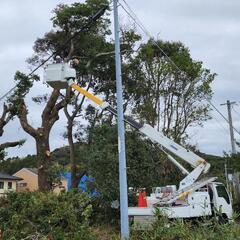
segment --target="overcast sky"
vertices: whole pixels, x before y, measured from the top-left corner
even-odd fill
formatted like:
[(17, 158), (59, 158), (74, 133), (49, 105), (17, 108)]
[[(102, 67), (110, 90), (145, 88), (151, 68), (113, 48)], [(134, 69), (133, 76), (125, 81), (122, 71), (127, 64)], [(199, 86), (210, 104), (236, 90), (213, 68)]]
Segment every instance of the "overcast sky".
[[(234, 108), (232, 112), (234, 125), (240, 132), (240, 56), (240, 1), (234, 0), (180, 0), (147, 0), (126, 0), (150, 33), (156, 38), (171, 41), (182, 41), (190, 50), (191, 54), (194, 59), (203, 61), (205, 67), (218, 74), (217, 78), (212, 86), (214, 91), (213, 103), (227, 116), (226, 107), (219, 104), (226, 102), (227, 99), (239, 103)], [(13, 77), (17, 69), (29, 73), (25, 60), (33, 54), (32, 47), (37, 37), (41, 37), (44, 33), (49, 31), (52, 27), (50, 19), (52, 15), (52, 11), (57, 4), (62, 3), (70, 4), (76, 1), (67, 1), (45, 0), (37, 1), (27, 0), (0, 0), (0, 7), (0, 95), (2, 95), (14, 85)], [(213, 119), (205, 123), (204, 127), (191, 129), (190, 134), (192, 136), (191, 143), (196, 144), (201, 151), (208, 153), (222, 155), (223, 151), (230, 152), (230, 141), (228, 125), (216, 112), (211, 112)], [(21, 128), (17, 119), (7, 125), (4, 136), (1, 138), (1, 142), (8, 140), (15, 140), (19, 138), (28, 139), (24, 147), (12, 149), (8, 151), (8, 156), (22, 156), (35, 153), (35, 145), (34, 140), (25, 133)], [(66, 122), (61, 114), (61, 118), (55, 126), (51, 134), (51, 150), (67, 144), (62, 135)], [(39, 120), (42, 107), (29, 102), (29, 122), (36, 127), (40, 125)], [(31, 95), (36, 95), (51, 91), (41, 83), (34, 86)], [(121, 21), (129, 22), (128, 16), (119, 8)], [(235, 134), (235, 139), (240, 139), (239, 135)], [(42, 75), (42, 70), (38, 73)]]

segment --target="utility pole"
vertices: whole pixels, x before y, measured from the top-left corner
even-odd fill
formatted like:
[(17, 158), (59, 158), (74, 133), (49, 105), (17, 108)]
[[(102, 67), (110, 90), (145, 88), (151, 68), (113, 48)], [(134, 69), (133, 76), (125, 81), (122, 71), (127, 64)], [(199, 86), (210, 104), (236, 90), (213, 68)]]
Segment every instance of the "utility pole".
[(235, 141), (233, 127), (232, 121), (231, 106), (237, 103), (235, 102), (230, 102), (228, 99), (227, 102), (223, 104), (220, 105), (224, 106), (222, 105), (227, 105), (228, 115), (229, 126), (230, 132), (231, 145), (232, 149), (232, 154), (236, 154), (236, 150)]
[(118, 11), (118, 0), (113, 0), (114, 17), (115, 53), (116, 77), (117, 99), (117, 114), (118, 114), (117, 118), (118, 124), (118, 140), (119, 162), (119, 174), (120, 196), (120, 205), (121, 239), (124, 240), (129, 238), (129, 233), (128, 210), (128, 198), (127, 181), (126, 164), (125, 141), (125, 134), (124, 123), (123, 108), (122, 85), (121, 61), (119, 34), (120, 30), (119, 26)]

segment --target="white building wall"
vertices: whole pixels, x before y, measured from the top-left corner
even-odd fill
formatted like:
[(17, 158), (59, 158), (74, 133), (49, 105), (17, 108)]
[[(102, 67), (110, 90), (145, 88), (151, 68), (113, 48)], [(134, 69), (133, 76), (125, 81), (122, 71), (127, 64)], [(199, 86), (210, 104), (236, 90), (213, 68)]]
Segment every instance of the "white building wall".
[[(0, 182), (4, 182), (4, 188), (2, 189), (0, 189), (0, 196), (4, 194), (5, 192), (10, 191), (16, 191), (16, 181), (10, 180), (6, 180), (0, 179)], [(12, 189), (8, 189), (8, 182), (12, 182)]]

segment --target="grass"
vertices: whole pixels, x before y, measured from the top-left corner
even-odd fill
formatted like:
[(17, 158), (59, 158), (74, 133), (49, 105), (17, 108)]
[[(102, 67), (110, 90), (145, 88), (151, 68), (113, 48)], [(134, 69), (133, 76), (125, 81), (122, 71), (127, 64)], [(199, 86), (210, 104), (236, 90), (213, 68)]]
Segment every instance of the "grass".
[[(236, 222), (225, 224), (220, 224), (213, 219), (207, 220), (195, 221), (171, 220), (161, 217), (152, 224), (151, 230), (138, 230), (131, 228), (130, 232), (130, 236), (129, 240), (240, 240), (240, 225)], [(92, 228), (93, 232), (97, 239), (102, 240), (120, 240), (119, 233), (118, 229), (115, 228), (108, 225), (104, 225), (102, 226), (96, 226)]]

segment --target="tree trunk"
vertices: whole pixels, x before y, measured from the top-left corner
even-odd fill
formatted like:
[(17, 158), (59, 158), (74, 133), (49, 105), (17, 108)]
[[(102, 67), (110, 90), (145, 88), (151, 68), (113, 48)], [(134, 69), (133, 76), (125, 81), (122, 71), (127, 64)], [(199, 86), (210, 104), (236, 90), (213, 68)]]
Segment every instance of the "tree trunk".
[(38, 167), (38, 182), (39, 190), (42, 191), (47, 191), (51, 190), (52, 186), (51, 182), (48, 176), (49, 176), (49, 173), (48, 173), (50, 165), (51, 165), (50, 151), (49, 142), (49, 138), (43, 135), (37, 137), (36, 140)]
[(75, 149), (73, 139), (72, 133), (73, 127), (73, 123), (69, 121), (68, 120), (67, 133), (68, 140), (70, 151), (70, 156), (71, 174), (71, 188), (77, 188), (78, 184), (77, 175), (77, 171), (75, 155)]
[[(69, 88), (66, 95), (67, 96), (66, 98), (67, 100), (64, 106), (64, 110), (65, 116), (66, 116), (68, 121), (67, 130), (67, 135), (69, 146), (70, 151), (70, 155), (71, 175), (71, 188), (78, 188), (79, 176), (77, 176), (77, 171), (75, 151), (74, 143), (73, 138), (73, 122), (77, 115), (80, 111), (84, 102), (85, 98), (85, 96), (83, 96), (79, 104), (78, 103), (78, 95), (76, 98), (74, 105), (74, 110), (72, 113), (72, 115), (70, 115), (67, 108), (67, 104), (69, 101), (71, 93), (71, 89)], [(86, 90), (88, 91), (91, 85), (91, 80)]]

